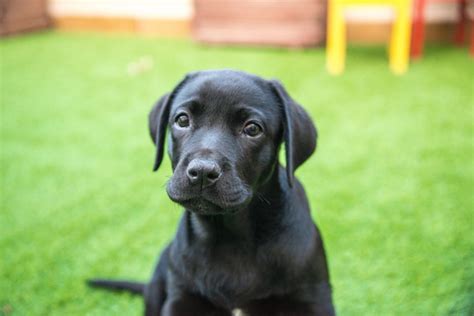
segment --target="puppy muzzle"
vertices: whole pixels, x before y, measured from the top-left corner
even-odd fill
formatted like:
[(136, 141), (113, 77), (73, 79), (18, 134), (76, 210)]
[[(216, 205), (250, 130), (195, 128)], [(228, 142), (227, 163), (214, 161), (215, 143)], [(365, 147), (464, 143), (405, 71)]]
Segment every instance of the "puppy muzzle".
[(189, 210), (201, 213), (225, 213), (234, 212), (240, 209), (249, 202), (252, 196), (252, 192), (249, 186), (245, 185), (238, 175), (234, 168), (225, 168), (217, 161), (211, 158), (194, 158), (186, 166), (184, 162), (179, 163), (174, 173), (167, 186), (167, 192), (171, 200), (180, 204)]

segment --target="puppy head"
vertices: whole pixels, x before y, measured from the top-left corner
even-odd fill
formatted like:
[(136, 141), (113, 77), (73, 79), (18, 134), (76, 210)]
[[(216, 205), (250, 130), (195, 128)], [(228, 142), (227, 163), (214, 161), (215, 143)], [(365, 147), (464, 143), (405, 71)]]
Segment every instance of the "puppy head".
[(267, 81), (256, 76), (236, 71), (222, 70), (199, 72), (187, 75), (172, 92), (162, 97), (153, 108), (149, 116), (150, 135), (157, 147), (154, 170), (158, 170), (163, 157), (166, 129), (169, 130), (168, 153), (172, 162), (173, 174), (167, 186), (167, 193), (172, 200), (197, 213), (206, 214), (223, 214), (237, 211), (249, 203), (257, 189), (269, 180), (278, 164), (278, 153), (281, 143), (285, 141), (287, 177), (291, 187), (294, 170), (310, 156), (316, 147), (316, 131), (311, 120), (305, 111), (291, 99), (280, 83), (276, 81)]

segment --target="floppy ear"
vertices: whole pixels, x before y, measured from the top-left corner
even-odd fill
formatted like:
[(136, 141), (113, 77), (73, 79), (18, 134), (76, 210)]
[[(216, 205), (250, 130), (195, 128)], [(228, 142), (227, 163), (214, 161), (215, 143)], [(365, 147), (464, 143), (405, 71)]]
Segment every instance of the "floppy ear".
[(309, 158), (316, 148), (317, 138), (317, 132), (315, 126), (306, 111), (290, 97), (280, 82), (274, 80), (270, 81), (273, 91), (279, 100), (281, 106), (284, 131), (283, 137), (284, 137), (286, 157), (286, 168), (287, 176), (290, 186), (293, 186), (294, 178), (294, 171)]
[(174, 89), (171, 93), (166, 94), (160, 98), (154, 106), (149, 114), (149, 129), (150, 135), (152, 139), (156, 146), (156, 153), (154, 166), (153, 171), (157, 171), (161, 164), (163, 157), (166, 132), (167, 127), (169, 118), (170, 107), (174, 97), (181, 87), (182, 87), (189, 77), (188, 74)]

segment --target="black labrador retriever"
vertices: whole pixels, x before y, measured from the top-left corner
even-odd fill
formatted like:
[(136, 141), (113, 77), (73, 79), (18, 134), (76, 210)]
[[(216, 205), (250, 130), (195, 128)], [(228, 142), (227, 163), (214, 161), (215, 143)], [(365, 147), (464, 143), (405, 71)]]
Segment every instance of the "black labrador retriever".
[[(243, 315), (267, 316), (280, 315), (334, 315), (327, 264), (321, 236), (311, 217), (308, 203), (303, 187), (293, 174), (295, 169), (308, 159), (315, 149), (317, 134), (309, 115), (287, 93), (279, 82), (266, 80), (243, 72), (226, 70), (196, 72), (187, 75), (172, 92), (163, 96), (153, 108), (149, 116), (150, 134), (156, 146), (155, 171), (159, 168), (163, 158), (166, 129), (169, 129), (168, 150), (174, 172), (167, 185), (167, 192), (170, 198), (185, 208), (176, 236), (162, 254), (150, 282), (146, 284), (125, 281), (91, 280), (89, 285), (117, 290), (126, 290), (144, 295), (146, 315), (230, 315), (238, 308)], [(279, 164), (278, 152), (284, 141), (286, 156), (286, 169)]]

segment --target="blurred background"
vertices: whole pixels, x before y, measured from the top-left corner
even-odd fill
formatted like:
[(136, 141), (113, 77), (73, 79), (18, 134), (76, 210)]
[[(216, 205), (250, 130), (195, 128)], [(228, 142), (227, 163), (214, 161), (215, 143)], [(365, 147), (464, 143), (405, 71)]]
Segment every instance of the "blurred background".
[(141, 315), (142, 298), (89, 290), (83, 280), (93, 276), (147, 280), (160, 250), (172, 239), (182, 210), (168, 199), (164, 187), (172, 171), (168, 159), (157, 173), (151, 173), (154, 151), (147, 129), (147, 113), (159, 97), (172, 89), (187, 72), (203, 69), (231, 68), (281, 80), (291, 95), (308, 110), (319, 130), (319, 149), (297, 172), (307, 191), (313, 214), (325, 239), (337, 311), (341, 315), (474, 315), (474, 220), (473, 216), (474, 166), (474, 123), (473, 3), (468, 1), (426, 0), (169, 0), (0, 0), (0, 208), (0, 315)]
[[(327, 0), (219, 0), (74, 0), (2, 0), (0, 9), (2, 22), (1, 34), (8, 34), (47, 27), (53, 27), (60, 30), (118, 32), (135, 33), (154, 36), (183, 37), (187, 38), (193, 36), (202, 41), (223, 43), (268, 44), (284, 46), (311, 46), (324, 44), (325, 38), (327, 7)], [(387, 1), (372, 0), (346, 1), (353, 3), (344, 13), (347, 26), (348, 39), (352, 42), (363, 43), (383, 43), (389, 38), (392, 22), (396, 14)], [(421, 11), (426, 24), (426, 40), (433, 42), (446, 42), (452, 39), (459, 21), (464, 21), (466, 30), (470, 27), (469, 20), (472, 15), (469, 1), (457, 0), (417, 0), (413, 5), (416, 12)]]

